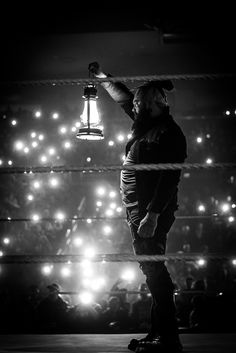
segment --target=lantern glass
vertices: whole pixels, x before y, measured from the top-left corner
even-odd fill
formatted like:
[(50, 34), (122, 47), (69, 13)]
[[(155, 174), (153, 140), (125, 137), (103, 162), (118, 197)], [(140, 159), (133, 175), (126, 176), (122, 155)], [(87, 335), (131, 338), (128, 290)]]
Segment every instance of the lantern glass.
[(97, 91), (94, 85), (90, 84), (85, 88), (83, 98), (85, 99), (84, 103), (84, 107), (82, 115), (80, 116), (81, 120), (81, 126), (76, 136), (76, 137), (80, 139), (93, 140), (99, 140), (104, 138), (101, 124), (99, 114), (97, 108), (97, 97), (96, 93)]

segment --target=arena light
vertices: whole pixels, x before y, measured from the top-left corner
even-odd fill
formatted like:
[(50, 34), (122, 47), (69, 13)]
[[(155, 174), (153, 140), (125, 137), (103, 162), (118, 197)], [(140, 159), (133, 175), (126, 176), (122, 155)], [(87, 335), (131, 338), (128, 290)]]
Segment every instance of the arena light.
[(212, 164), (213, 163), (213, 159), (211, 158), (207, 158), (205, 162), (207, 164)]
[(97, 201), (96, 204), (97, 207), (101, 207), (102, 206), (102, 202), (101, 201)]
[(94, 300), (94, 298), (92, 294), (93, 293), (87, 292), (81, 292), (79, 295), (79, 299), (82, 304), (87, 305), (91, 304)]
[(36, 148), (38, 146), (38, 142), (37, 141), (33, 141), (31, 145), (32, 145), (33, 148)]
[(197, 208), (198, 212), (203, 213), (206, 211), (206, 207), (202, 204), (200, 204), (200, 206), (199, 204)]
[(222, 203), (220, 206), (221, 211), (224, 213), (228, 213), (229, 212), (231, 208), (229, 203)]
[(91, 140), (100, 140), (104, 138), (99, 115), (97, 108), (97, 91), (96, 86), (90, 83), (85, 87), (84, 92), (83, 99), (84, 97), (84, 108), (83, 112), (81, 116), (81, 126), (76, 136), (78, 139)]
[(41, 270), (43, 274), (47, 276), (51, 274), (53, 269), (53, 265), (43, 265)]
[(8, 237), (4, 237), (6, 238), (3, 238), (3, 242), (5, 245), (9, 245), (10, 243), (10, 239)]
[(135, 279), (135, 274), (134, 270), (130, 269), (126, 269), (121, 275), (121, 279), (123, 279), (123, 280), (131, 282), (132, 281)]
[(87, 258), (93, 258), (95, 255), (95, 249), (93, 248), (88, 248), (84, 250), (84, 256)]
[(2, 250), (0, 250), (0, 256), (1, 258), (4, 254)]
[(105, 235), (107, 235), (111, 234), (112, 230), (112, 228), (108, 225), (106, 225), (103, 227), (103, 231)]
[(91, 157), (87, 157), (86, 160), (89, 164), (91, 161)]
[(110, 140), (108, 143), (108, 146), (114, 146), (114, 141)]
[(59, 118), (59, 114), (56, 112), (55, 112), (52, 114), (52, 118), (55, 120), (57, 120)]
[(41, 111), (37, 110), (39, 111), (36, 111), (34, 115), (36, 118), (40, 118), (42, 115)]
[(64, 214), (60, 211), (59, 211), (55, 214), (55, 218), (59, 221), (61, 221), (65, 220), (65, 214)]
[(202, 258), (201, 257), (198, 261), (197, 259), (197, 263), (199, 267), (202, 267), (206, 265), (206, 260)]
[(80, 247), (83, 243), (83, 239), (79, 237), (75, 237), (73, 240), (73, 244), (77, 247)]
[(16, 141), (15, 144), (15, 149), (19, 151), (23, 149), (24, 147), (24, 143), (21, 141)]
[(48, 150), (49, 155), (51, 155), (51, 156), (56, 154), (56, 151), (54, 147), (50, 147)]
[(59, 133), (61, 134), (65, 134), (67, 132), (67, 128), (65, 126), (61, 126), (59, 129)]
[(196, 139), (196, 142), (200, 144), (200, 143), (204, 142), (203, 141), (202, 137), (198, 136)]
[(106, 192), (106, 189), (103, 187), (99, 187), (96, 189), (96, 193), (100, 196), (104, 196)]
[(33, 186), (35, 189), (39, 189), (41, 185), (39, 181), (35, 181), (33, 182)]
[(51, 178), (49, 181), (50, 186), (53, 187), (57, 187), (59, 184), (59, 182), (57, 178)]
[(28, 194), (26, 198), (27, 198), (28, 201), (33, 201), (34, 197), (32, 194)]
[(71, 269), (67, 267), (63, 267), (61, 270), (61, 273), (62, 277), (69, 277), (71, 274)]
[(8, 163), (8, 165), (13, 165), (13, 164), (12, 160), (9, 160)]
[(17, 121), (15, 119), (11, 121), (11, 125), (13, 126), (17, 125)]
[(41, 133), (38, 137), (38, 138), (40, 141), (44, 140), (44, 135), (42, 134)]
[(34, 214), (32, 215), (32, 219), (34, 222), (38, 222), (40, 220), (40, 216), (38, 214)]
[(116, 196), (116, 192), (114, 191), (110, 191), (109, 193), (109, 197), (112, 198), (114, 198)]
[(236, 259), (232, 259), (232, 261), (231, 261), (233, 266), (236, 266)]
[(31, 138), (35, 138), (37, 136), (36, 132), (32, 131), (34, 132), (31, 132), (31, 136), (30, 134)]

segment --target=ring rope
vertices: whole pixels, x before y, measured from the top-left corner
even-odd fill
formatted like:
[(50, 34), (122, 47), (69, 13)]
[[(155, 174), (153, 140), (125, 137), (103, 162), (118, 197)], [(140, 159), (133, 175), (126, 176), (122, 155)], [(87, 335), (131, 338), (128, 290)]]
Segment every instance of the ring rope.
[[(114, 254), (97, 254), (93, 257), (89, 258), (83, 255), (2, 255), (0, 258), (0, 264), (21, 264), (44, 263), (78, 263), (83, 261), (88, 260), (92, 262), (137, 262), (145, 262), (176, 261), (194, 261), (205, 258), (209, 259), (220, 260), (225, 259), (225, 260), (230, 258), (224, 254), (201, 254), (197, 253), (187, 254), (179, 254), (155, 255), (145, 255), (123, 254)], [(230, 255), (232, 258), (236, 255)]]
[[(129, 290), (124, 291), (120, 290), (117, 291), (100, 291), (100, 293), (107, 295), (115, 296), (135, 294), (149, 294), (151, 293), (147, 291)], [(206, 293), (206, 291), (202, 290), (186, 290), (178, 289), (173, 291), (175, 295), (182, 294), (202, 294)], [(59, 294), (62, 295), (77, 295), (81, 293), (77, 291), (76, 291), (60, 291)], [(209, 293), (209, 291), (207, 291), (208, 295)], [(214, 292), (212, 291), (212, 293), (216, 293)]]
[[(28, 222), (32, 222), (36, 223), (46, 221), (64, 222), (69, 221), (89, 221), (87, 220), (96, 221), (102, 221), (106, 220), (110, 221), (119, 220), (125, 220), (128, 218), (124, 217), (73, 217), (67, 217), (61, 220), (57, 218), (53, 217), (49, 217), (45, 218), (45, 217), (40, 218), (37, 221), (31, 218), (14, 218), (8, 217), (6, 218), (0, 218), (0, 222), (23, 222), (21, 221)], [(221, 215), (214, 213), (216, 214), (206, 215), (199, 215), (179, 216), (175, 216), (176, 219), (210, 219), (227, 218), (228, 216)]]
[(205, 79), (209, 79), (213, 80), (216, 79), (228, 78), (232, 78), (236, 77), (235, 73), (201, 73), (197, 74), (185, 74), (153, 75), (122, 76), (102, 78), (79, 78), (71, 79), (73, 78), (61, 79), (51, 79), (41, 80), (9, 81), (1, 82), (0, 84), (6, 86), (18, 85), (19, 86), (54, 86), (77, 85), (86, 85), (90, 83), (97, 84), (104, 82), (121, 82), (150, 81), (157, 80), (161, 81), (166, 80), (186, 80)]
[(62, 166), (45, 166), (27, 167), (23, 166), (15, 167), (0, 167), (0, 174), (13, 174), (52, 173), (52, 172), (57, 173), (80, 172), (84, 173), (101, 172), (117, 171), (126, 170), (149, 171), (154, 170), (175, 170), (208, 169), (236, 169), (236, 163), (214, 163), (210, 164), (204, 163), (160, 163), (158, 164), (144, 164), (122, 165), (100, 166), (85, 167), (81, 166), (68, 166), (70, 167)]

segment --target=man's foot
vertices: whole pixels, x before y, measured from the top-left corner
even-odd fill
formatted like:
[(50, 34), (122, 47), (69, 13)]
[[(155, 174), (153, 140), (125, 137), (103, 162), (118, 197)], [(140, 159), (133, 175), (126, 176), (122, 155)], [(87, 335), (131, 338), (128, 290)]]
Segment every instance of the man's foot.
[(140, 339), (132, 339), (130, 342), (128, 346), (128, 349), (135, 352), (136, 350), (136, 349), (140, 343), (147, 342), (151, 342), (154, 338), (153, 334), (150, 333), (148, 334), (144, 337)]
[(138, 340), (131, 340), (130, 344), (129, 344), (128, 348), (136, 353), (153, 353), (151, 352), (159, 353), (157, 352), (164, 353), (181, 353), (183, 349), (182, 345), (178, 337), (166, 337), (164, 338), (160, 336), (154, 337), (153, 338), (150, 334), (142, 339)]

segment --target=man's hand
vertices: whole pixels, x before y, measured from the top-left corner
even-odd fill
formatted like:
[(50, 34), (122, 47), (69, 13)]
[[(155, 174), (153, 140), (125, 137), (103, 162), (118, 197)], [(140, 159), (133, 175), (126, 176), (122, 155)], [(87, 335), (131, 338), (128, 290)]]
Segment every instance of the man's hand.
[(102, 72), (101, 68), (98, 62), (93, 62), (89, 64), (88, 69), (91, 74), (98, 78), (104, 78), (108, 76), (106, 74)]
[(159, 214), (157, 213), (152, 212), (148, 212), (145, 217), (141, 220), (138, 230), (138, 235), (142, 238), (150, 238), (154, 236), (155, 231), (157, 224)]

